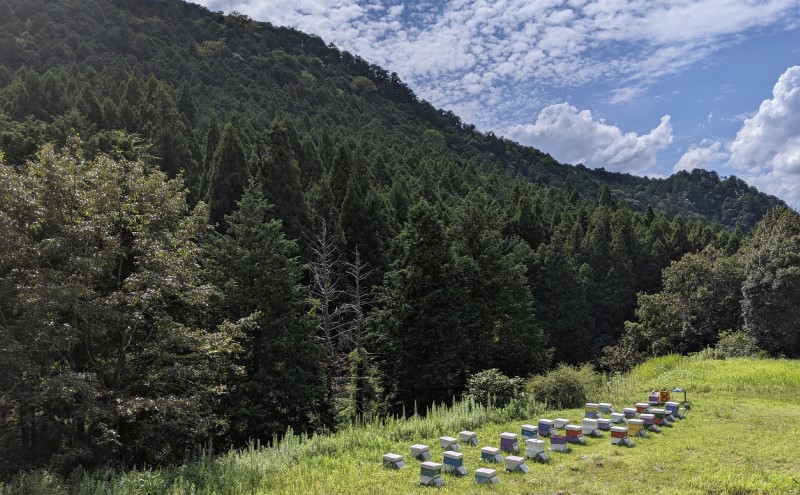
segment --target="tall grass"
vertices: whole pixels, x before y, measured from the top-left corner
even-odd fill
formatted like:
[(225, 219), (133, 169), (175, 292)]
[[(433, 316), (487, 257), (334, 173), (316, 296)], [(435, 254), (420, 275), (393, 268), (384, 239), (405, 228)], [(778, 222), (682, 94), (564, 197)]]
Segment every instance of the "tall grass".
[[(533, 466), (531, 475), (502, 475), (502, 483), (491, 490), (497, 494), (528, 493), (641, 493), (644, 484), (656, 484), (661, 494), (800, 493), (800, 466), (797, 462), (795, 438), (800, 436), (800, 361), (747, 359), (705, 360), (675, 356), (667, 356), (647, 361), (626, 375), (608, 375), (596, 381), (586, 397), (593, 402), (611, 402), (617, 408), (642, 400), (651, 389), (682, 387), (688, 390), (697, 410), (672, 430), (637, 441), (637, 447), (628, 451), (611, 447), (607, 439), (591, 439), (588, 446), (575, 448), (572, 454), (554, 454), (551, 466)], [(448, 406), (435, 406), (424, 417), (386, 418), (348, 427), (334, 434), (310, 436), (289, 433), (269, 447), (256, 444), (216, 456), (201, 449), (192, 460), (180, 466), (126, 471), (103, 469), (88, 473), (77, 471), (65, 479), (45, 470), (26, 474), (0, 486), (0, 495), (121, 495), (358, 494), (383, 495), (419, 492), (416, 461), (408, 460), (409, 468), (400, 472), (382, 469), (379, 456), (390, 451), (406, 454), (411, 443), (429, 443), (437, 461), (441, 453), (437, 438), (466, 429), (477, 431), (482, 445), (496, 445), (502, 431), (518, 431), (520, 420), (533, 421), (540, 417), (581, 418), (582, 410), (545, 411), (545, 406), (527, 399), (501, 410), (464, 401)], [(485, 493), (471, 478), (447, 478), (447, 486), (436, 493)], [(466, 469), (480, 468), (479, 447), (464, 447)]]

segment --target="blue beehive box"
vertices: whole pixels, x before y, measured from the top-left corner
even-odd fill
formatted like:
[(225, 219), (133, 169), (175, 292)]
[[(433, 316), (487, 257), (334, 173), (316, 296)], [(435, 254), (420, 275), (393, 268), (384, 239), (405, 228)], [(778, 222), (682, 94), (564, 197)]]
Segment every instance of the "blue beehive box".
[(554, 422), (553, 420), (545, 419), (540, 419), (538, 422), (538, 432), (539, 436), (548, 437), (555, 433)]
[(484, 468), (480, 468), (475, 470), (475, 479), (477, 483), (482, 484), (496, 484), (500, 482), (495, 469)]
[(486, 446), (481, 449), (481, 460), (489, 462), (503, 462), (503, 458), (500, 453), (500, 449), (493, 447)]
[(537, 426), (526, 424), (521, 427), (521, 436), (524, 441), (534, 438), (538, 438), (538, 430)]
[(466, 470), (463, 466), (463, 454), (455, 451), (448, 451), (443, 453), (443, 463), (444, 471), (447, 473), (453, 474), (457, 476), (463, 476), (467, 474)]

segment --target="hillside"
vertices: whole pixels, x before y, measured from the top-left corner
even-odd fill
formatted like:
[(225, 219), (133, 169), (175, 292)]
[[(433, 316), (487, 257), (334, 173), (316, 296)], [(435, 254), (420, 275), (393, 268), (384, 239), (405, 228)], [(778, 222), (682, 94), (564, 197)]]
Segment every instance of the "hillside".
[(697, 352), (727, 338), (773, 355), (800, 356), (796, 328), (800, 216), (777, 202), (736, 179), (699, 171), (657, 181), (559, 164), (546, 154), (485, 133), (419, 99), (396, 75), (306, 34), (172, 0), (0, 0), (0, 289), (0, 478), (45, 468), (56, 477), (115, 467), (169, 466), (205, 445), (210, 456), (294, 432), (316, 435), (461, 400), (474, 376), (488, 369), (524, 379), (562, 364), (592, 363), (606, 370), (624, 370), (654, 354)]
[[(671, 218), (680, 213), (686, 221), (698, 219), (748, 231), (769, 208), (782, 202), (760, 193), (735, 177), (724, 179), (704, 171), (683, 172), (667, 179), (652, 179), (558, 164), (546, 153), (480, 132), (450, 112), (443, 112), (422, 101), (394, 74), (305, 33), (256, 22), (238, 14), (225, 16), (178, 0), (156, 1), (115, 0), (108, 2), (71, 0), (60, 2), (6, 0), (0, 4), (0, 43), (6, 48), (0, 52), (0, 146), (13, 163), (31, 156), (36, 148), (51, 140), (63, 143), (71, 127), (87, 138), (107, 129), (125, 129), (155, 140), (155, 154), (169, 173), (184, 168), (192, 188), (200, 187), (197, 168), (202, 167), (204, 142), (211, 114), (224, 122), (235, 114), (251, 134), (266, 126), (276, 114), (289, 115), (302, 135), (328, 129), (327, 139), (336, 142), (342, 135), (373, 142), (388, 163), (409, 165), (431, 152), (443, 153), (463, 169), (487, 167), (559, 187), (568, 177), (581, 195), (594, 198), (606, 184), (615, 198), (623, 199), (635, 210), (643, 213), (648, 203)], [(169, 87), (178, 105), (156, 123), (140, 121), (125, 108), (139, 104), (118, 83), (131, 75), (142, 78), (142, 86), (151, 75)], [(313, 176), (318, 165), (301, 161), (302, 171)], [(163, 136), (163, 125), (169, 127), (173, 136)], [(72, 90), (61, 95), (57, 84)]]
[[(636, 446), (631, 449), (610, 446), (607, 432), (601, 439), (589, 439), (586, 446), (573, 446), (570, 453), (552, 453), (549, 465), (530, 463), (530, 474), (500, 474), (501, 483), (493, 487), (492, 493), (561, 493), (638, 494), (646, 486), (665, 494), (752, 494), (797, 493), (799, 469), (794, 441), (799, 433), (800, 408), (795, 397), (800, 384), (800, 367), (797, 361), (740, 359), (724, 360), (696, 360), (672, 356), (647, 361), (628, 376), (615, 378), (610, 392), (600, 392), (595, 399), (611, 401), (618, 410), (644, 398), (653, 387), (676, 386), (686, 387), (693, 407), (688, 417), (657, 435), (635, 440)], [(268, 493), (293, 494), (393, 494), (418, 493), (419, 462), (408, 458), (408, 446), (418, 442), (431, 445), (435, 461), (442, 455), (437, 440), (440, 435), (453, 435), (467, 427), (477, 432), (481, 445), (492, 444), (502, 431), (518, 431), (520, 424), (534, 422), (540, 417), (580, 418), (582, 410), (548, 411), (540, 406), (511, 419), (508, 413), (478, 409), (469, 412), (459, 405), (452, 410), (438, 410), (426, 419), (414, 418), (352, 428), (329, 437), (319, 437), (309, 440), (288, 439), (275, 448), (254, 447), (242, 452), (232, 452), (215, 459), (205, 457), (177, 468), (77, 478), (70, 490), (55, 479), (32, 476), (16, 484), (0, 485), (0, 493), (59, 494), (75, 493), (200, 494)], [(486, 493), (486, 487), (475, 485), (472, 472), (478, 467), (479, 447), (464, 447), (465, 463), (470, 475), (460, 479), (445, 475), (446, 485), (436, 493)], [(381, 455), (391, 450), (405, 455), (407, 466), (402, 472), (381, 468)]]

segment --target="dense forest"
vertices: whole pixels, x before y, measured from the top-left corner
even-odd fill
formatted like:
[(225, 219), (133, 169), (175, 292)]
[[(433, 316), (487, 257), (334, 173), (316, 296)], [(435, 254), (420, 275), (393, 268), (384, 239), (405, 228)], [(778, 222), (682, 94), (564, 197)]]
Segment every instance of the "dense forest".
[(102, 0), (0, 0), (0, 231), (0, 474), (44, 466), (67, 473), (76, 467), (151, 465), (179, 460), (199, 444), (225, 449), (295, 431), (324, 432), (376, 415), (405, 414), (460, 397), (473, 374), (493, 367), (510, 376), (528, 376), (560, 363), (591, 363), (609, 370), (622, 370), (651, 354), (698, 351), (723, 339), (743, 340), (771, 354), (800, 355), (800, 220), (779, 199), (762, 194), (738, 179), (698, 170), (664, 179), (650, 179), (560, 164), (544, 153), (484, 132), (417, 98), (398, 76), (310, 35), (233, 14), (225, 15), (179, 1)]

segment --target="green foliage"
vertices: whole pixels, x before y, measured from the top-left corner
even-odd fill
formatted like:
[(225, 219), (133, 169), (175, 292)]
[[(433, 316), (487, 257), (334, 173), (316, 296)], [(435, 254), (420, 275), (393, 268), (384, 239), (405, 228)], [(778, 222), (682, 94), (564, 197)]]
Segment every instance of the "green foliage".
[(744, 250), (745, 278), (742, 288), (742, 309), (745, 331), (755, 339), (759, 346), (773, 355), (800, 356), (800, 287), (800, 214), (788, 208), (777, 208), (768, 213), (755, 229), (749, 246)]
[(260, 185), (251, 181), (234, 211), (225, 218), (228, 228), (226, 234), (215, 233), (207, 247), (208, 269), (211, 281), (221, 290), (213, 316), (220, 321), (245, 322), (241, 345), (243, 350), (235, 360), (244, 370), (244, 376), (236, 378), (230, 385), (232, 437), (240, 443), (252, 439), (264, 442), (292, 427), (296, 432), (317, 427), (323, 384), (320, 362), (324, 351), (314, 338), (315, 320), (310, 314), (310, 306), (306, 289), (300, 283), (304, 270), (295, 257), (297, 250), (296, 242), (285, 239), (280, 221), (270, 219), (270, 206), (260, 191)]
[(235, 204), (241, 197), (249, 177), (248, 167), (245, 153), (238, 130), (230, 121), (225, 127), (220, 138), (220, 142), (215, 151), (208, 178), (209, 221), (223, 232), (226, 230), (225, 216), (232, 212)]
[(235, 327), (211, 328), (201, 325), (207, 293), (196, 266), (201, 252), (196, 242), (203, 230), (204, 207), (189, 210), (183, 185), (139, 161), (117, 161), (104, 154), (90, 160), (81, 156), (79, 141), (62, 150), (46, 147), (22, 169), (0, 164), (0, 226), (5, 234), (0, 242), (0, 312), (3, 316), (0, 385), (6, 392), (0, 400), (0, 413), (5, 426), (0, 436), (1, 470), (6, 472), (44, 463), (67, 471), (78, 465), (93, 466), (115, 459), (141, 465), (175, 460), (188, 448), (224, 431), (227, 420), (218, 414), (223, 384), (234, 371), (230, 363)]
[(716, 355), (724, 359), (736, 357), (750, 357), (758, 355), (760, 351), (754, 338), (743, 331), (724, 331), (719, 334), (719, 339), (715, 347)]
[(514, 400), (519, 398), (524, 390), (524, 382), (520, 377), (510, 378), (495, 368), (492, 369), (484, 370), (474, 374), (468, 378), (467, 385), (466, 394), (478, 404), (487, 405), (491, 404), (497, 407), (504, 407)]
[(590, 393), (598, 389), (601, 378), (590, 364), (577, 368), (562, 364), (555, 369), (543, 375), (530, 379), (527, 384), (528, 392), (535, 401), (546, 404), (548, 408), (559, 409), (577, 408), (582, 406), (588, 401)]

